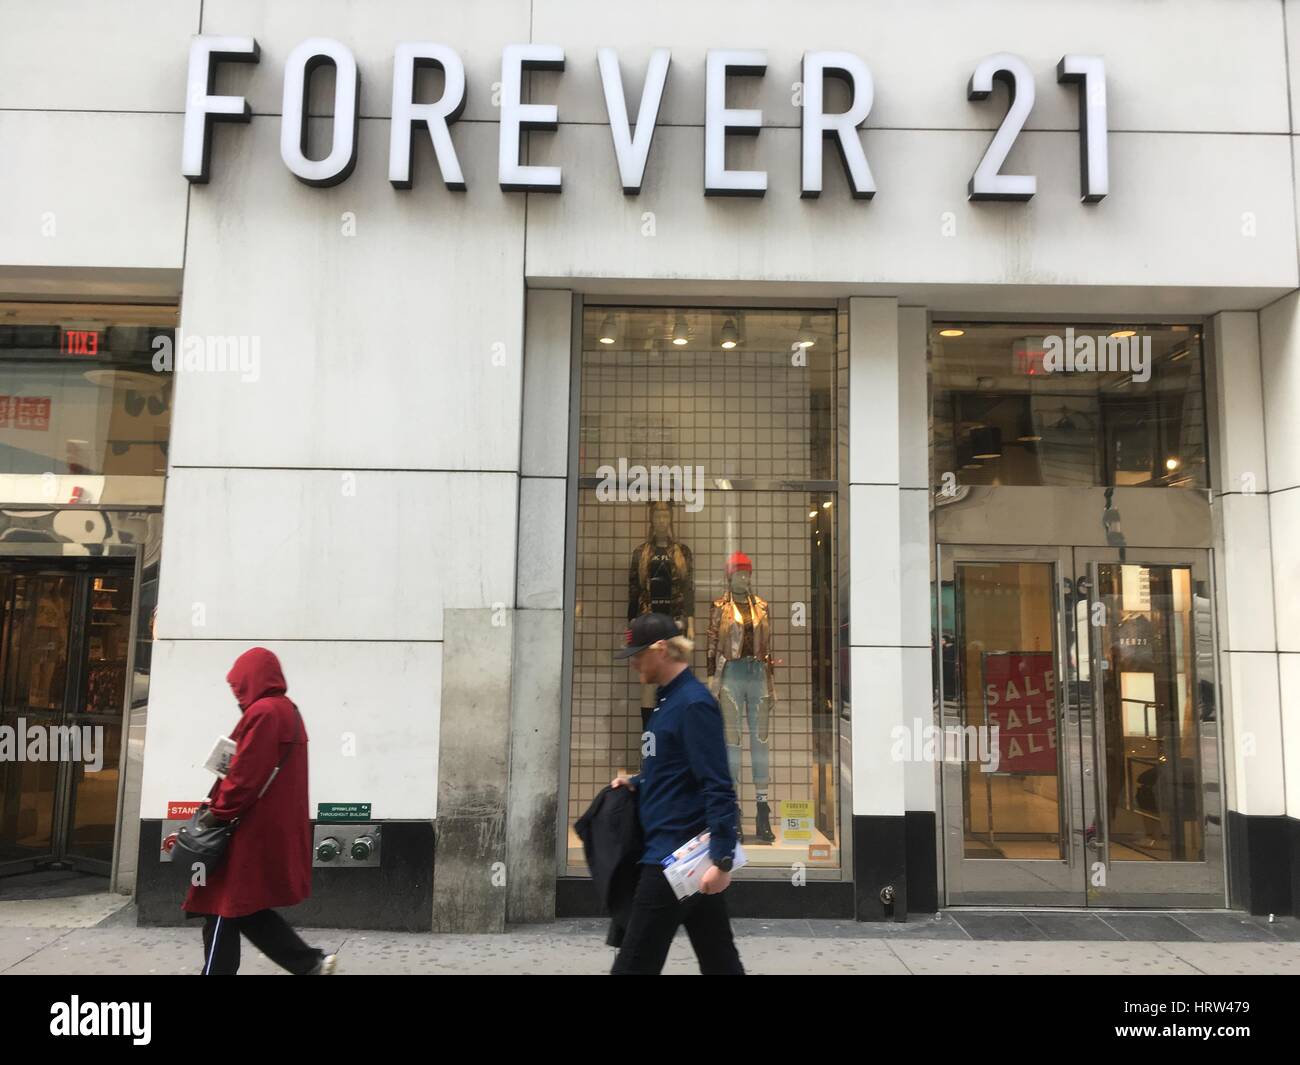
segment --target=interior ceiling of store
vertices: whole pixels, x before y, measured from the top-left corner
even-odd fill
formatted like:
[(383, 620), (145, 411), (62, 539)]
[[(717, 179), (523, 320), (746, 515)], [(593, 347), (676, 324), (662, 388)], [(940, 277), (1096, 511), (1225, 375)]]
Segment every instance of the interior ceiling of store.
[[(1065, 323), (1000, 324), (934, 321), (931, 330), (932, 371), (936, 387), (961, 391), (1066, 392), (1093, 392), (1128, 386), (1131, 376), (1129, 372), (1052, 374), (1026, 374), (1020, 354), (1043, 350), (1045, 336), (1066, 337), (1066, 327), (1073, 327), (1076, 336), (1106, 337), (1118, 330), (1136, 329), (1134, 340), (1149, 336), (1153, 371), (1147, 389), (1184, 391), (1187, 372), (1198, 372), (1201, 327), (1187, 324), (1151, 325), (1094, 323), (1069, 325)], [(946, 329), (964, 329), (962, 337), (942, 337), (940, 331)], [(1162, 368), (1179, 370), (1175, 373), (1161, 372)]]
[[(737, 350), (774, 351), (788, 348), (801, 338), (813, 340), (813, 346), (832, 351), (835, 339), (836, 315), (832, 310), (803, 310), (651, 307), (620, 308), (588, 306), (584, 324), (583, 349), (589, 351), (610, 347), (617, 350), (720, 350), (727, 321), (734, 323)], [(608, 326), (616, 339), (614, 345), (602, 345), (598, 339)], [(687, 344), (678, 346), (671, 343), (675, 334), (681, 332), (683, 326)]]

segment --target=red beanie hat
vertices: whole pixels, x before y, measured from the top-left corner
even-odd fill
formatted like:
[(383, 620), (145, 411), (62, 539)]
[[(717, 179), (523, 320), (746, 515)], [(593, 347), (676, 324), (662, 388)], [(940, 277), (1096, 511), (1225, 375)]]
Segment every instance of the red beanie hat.
[(726, 573), (728, 577), (741, 570), (750, 572), (754, 571), (751, 559), (742, 552), (738, 551), (731, 555), (726, 564)]

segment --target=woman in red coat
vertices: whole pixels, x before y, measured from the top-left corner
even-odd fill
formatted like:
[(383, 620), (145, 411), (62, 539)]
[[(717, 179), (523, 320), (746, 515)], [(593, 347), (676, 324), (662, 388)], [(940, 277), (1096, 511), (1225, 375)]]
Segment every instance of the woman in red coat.
[(182, 908), (194, 915), (204, 915), (204, 975), (236, 974), (239, 965), (241, 933), (266, 955), (294, 974), (332, 974), (336, 958), (305, 944), (274, 908), (294, 905), (310, 895), (312, 841), (308, 805), (308, 740), (300, 712), (285, 695), (287, 686), (277, 657), (259, 646), (241, 654), (226, 677), (243, 715), (230, 736), (237, 746), (226, 777), (216, 783), (209, 797), (208, 819), (221, 822), (239, 819), (222, 860), (202, 884), (192, 884)]

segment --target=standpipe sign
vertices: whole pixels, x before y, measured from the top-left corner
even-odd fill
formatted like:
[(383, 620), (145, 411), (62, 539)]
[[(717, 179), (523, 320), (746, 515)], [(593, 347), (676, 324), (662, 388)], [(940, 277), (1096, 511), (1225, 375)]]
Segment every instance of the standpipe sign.
[[(285, 59), (280, 147), (285, 166), (304, 184), (325, 188), (346, 181), (356, 165), (361, 76), (354, 56), (345, 43), (317, 36), (299, 43)], [(463, 61), (453, 48), (434, 42), (406, 42), (396, 45), (393, 64), (388, 180), (397, 190), (413, 187), (413, 147), (417, 129), (430, 137), (443, 181), (449, 189), (464, 191), (468, 186), (449, 129), (465, 110), (468, 89)], [(802, 58), (801, 197), (818, 198), (823, 190), (823, 144), (834, 141), (854, 198), (869, 200), (878, 191), (859, 133), (874, 104), (874, 82), (866, 60), (844, 51), (809, 51)], [(522, 135), (529, 130), (555, 130), (560, 122), (557, 105), (522, 102), (523, 74), (531, 70), (565, 70), (566, 52), (560, 45), (507, 44), (501, 63), (498, 182), (507, 191), (560, 192), (563, 167), (522, 164)], [(765, 50), (711, 49), (706, 55), (703, 192), (707, 196), (763, 196), (767, 189), (767, 171), (729, 169), (725, 162), (726, 139), (730, 134), (758, 135), (764, 123), (761, 109), (729, 109), (724, 102), (730, 78), (764, 76), (768, 64)], [(192, 183), (206, 183), (210, 177), (213, 122), (249, 122), (252, 110), (243, 96), (214, 94), (216, 78), (221, 63), (258, 63), (261, 49), (252, 36), (198, 35), (190, 46), (181, 171)], [(1004, 51), (984, 58), (969, 77), (967, 99), (987, 101), (997, 81), (1006, 85), (1009, 109), (966, 187), (971, 200), (1028, 201), (1036, 192), (1036, 175), (1000, 172), (1034, 105), (1036, 86), (1025, 60)], [(625, 98), (618, 52), (602, 47), (596, 55), (620, 182), (625, 195), (639, 195), (671, 63), (670, 49), (652, 51), (633, 124)], [(1079, 96), (1080, 197), (1084, 203), (1098, 203), (1109, 191), (1107, 104), (1104, 59), (1098, 55), (1065, 54), (1057, 65), (1057, 82)], [(335, 67), (333, 121), (328, 153), (317, 159), (307, 157), (307, 96), (312, 72), (325, 64)], [(435, 102), (414, 101), (416, 71), (434, 67), (443, 73), (444, 89)], [(845, 112), (827, 114), (823, 104), (827, 77), (845, 82), (851, 103)]]

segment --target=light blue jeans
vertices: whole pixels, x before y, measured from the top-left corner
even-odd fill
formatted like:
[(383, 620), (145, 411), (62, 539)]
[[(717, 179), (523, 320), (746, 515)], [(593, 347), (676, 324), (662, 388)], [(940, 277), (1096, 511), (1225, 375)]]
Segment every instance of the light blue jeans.
[(730, 770), (733, 781), (738, 787), (742, 760), (741, 743), (742, 719), (748, 722), (753, 783), (756, 790), (766, 790), (769, 782), (769, 724), (772, 700), (767, 694), (767, 677), (766, 664), (758, 659), (744, 658), (725, 663), (719, 687), (719, 702), (724, 720)]

